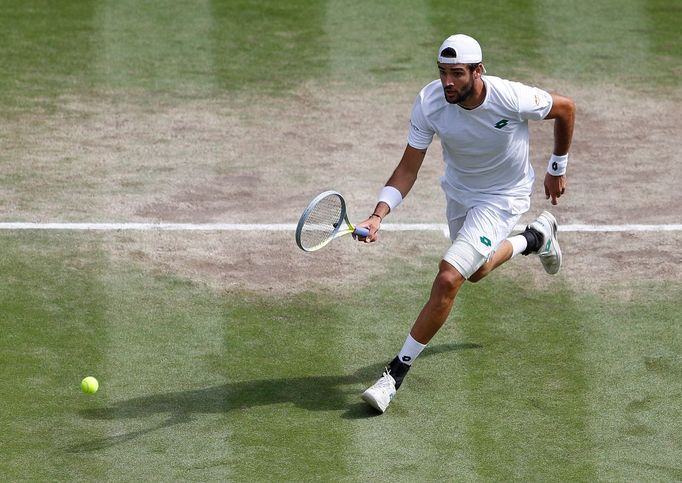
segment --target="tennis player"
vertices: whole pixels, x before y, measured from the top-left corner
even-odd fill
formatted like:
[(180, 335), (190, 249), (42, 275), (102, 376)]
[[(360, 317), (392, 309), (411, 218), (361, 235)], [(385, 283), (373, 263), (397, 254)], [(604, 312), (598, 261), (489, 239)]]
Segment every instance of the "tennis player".
[(403, 346), (375, 384), (362, 393), (362, 399), (383, 414), (415, 360), (444, 323), (451, 310), (458, 291), (465, 281), (477, 282), (514, 256), (537, 254), (546, 272), (554, 275), (561, 269), (562, 257), (557, 237), (557, 221), (551, 213), (544, 211), (519, 235), (510, 236), (521, 215), (529, 210), (534, 173), (529, 160), (529, 120), (554, 119), (554, 144), (544, 181), (545, 196), (555, 206), (566, 189), (566, 171), (575, 118), (575, 104), (571, 99), (533, 87), (485, 74), (481, 49), (476, 39), (460, 34), (448, 37), (439, 48), (436, 60), (441, 80), (434, 80), (420, 91), (412, 108), (407, 145), (402, 158), (380, 193), (376, 206), (370, 217), (359, 225), (369, 229), (369, 235), (358, 239), (367, 242), (376, 242), (382, 220), (398, 206), (412, 188), (434, 134), (440, 138), (445, 166), (441, 184), (447, 199), (447, 218), (452, 244), (443, 257), (428, 300), (416, 320)]

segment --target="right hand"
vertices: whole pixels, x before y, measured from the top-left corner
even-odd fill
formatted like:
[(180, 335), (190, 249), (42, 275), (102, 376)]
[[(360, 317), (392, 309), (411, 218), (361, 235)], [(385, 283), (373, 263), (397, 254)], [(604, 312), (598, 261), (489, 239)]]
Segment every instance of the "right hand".
[(357, 226), (367, 228), (370, 232), (368, 236), (366, 237), (357, 236), (356, 239), (361, 242), (370, 243), (374, 242), (378, 240), (378, 232), (380, 228), (381, 222), (378, 216), (371, 216), (363, 222), (357, 224)]

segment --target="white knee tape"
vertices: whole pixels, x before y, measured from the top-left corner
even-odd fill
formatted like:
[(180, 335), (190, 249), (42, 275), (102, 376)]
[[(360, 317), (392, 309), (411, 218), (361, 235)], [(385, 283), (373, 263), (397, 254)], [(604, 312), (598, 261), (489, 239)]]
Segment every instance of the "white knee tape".
[(471, 244), (461, 238), (457, 238), (450, 248), (447, 251), (443, 258), (447, 262), (453, 266), (465, 279), (469, 279), (488, 259), (476, 250)]

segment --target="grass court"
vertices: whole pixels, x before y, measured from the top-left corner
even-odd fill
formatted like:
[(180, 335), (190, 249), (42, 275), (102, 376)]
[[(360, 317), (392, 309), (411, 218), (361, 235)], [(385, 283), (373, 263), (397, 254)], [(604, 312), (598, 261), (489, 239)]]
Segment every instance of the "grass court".
[[(296, 249), (292, 233), (114, 232), (1, 229), (0, 234), (1, 407), (0, 476), (4, 481), (174, 481), (674, 481), (682, 479), (682, 357), (681, 232), (560, 234), (567, 265), (556, 277), (546, 276), (536, 260), (514, 260), (481, 282), (464, 286), (450, 319), (415, 364), (387, 413), (379, 417), (358, 398), (398, 350), (425, 300), (447, 242), (440, 233), (387, 232), (376, 247), (356, 246), (346, 238), (311, 256)], [(62, 222), (295, 223), (308, 200), (319, 191), (336, 187), (348, 197), (351, 215), (363, 217), (403, 151), (410, 107), (420, 87), (436, 77), (435, 49), (452, 32), (468, 33), (480, 41), (489, 73), (561, 91), (579, 102), (568, 194), (554, 210), (562, 223), (681, 223), (675, 126), (679, 126), (682, 10), (674, 1), (591, 2), (515, 1), (492, 3), (435, 0), (386, 2), (294, 1), (51, 2), (3, 1), (0, 28), (0, 222)], [(418, 186), (389, 222), (444, 223), (439, 151), (434, 142)], [(539, 179), (551, 144), (551, 125), (533, 131), (532, 158)], [(82, 394), (78, 383), (89, 374), (100, 380), (97, 394)], [(538, 183), (530, 215), (548, 207)]]

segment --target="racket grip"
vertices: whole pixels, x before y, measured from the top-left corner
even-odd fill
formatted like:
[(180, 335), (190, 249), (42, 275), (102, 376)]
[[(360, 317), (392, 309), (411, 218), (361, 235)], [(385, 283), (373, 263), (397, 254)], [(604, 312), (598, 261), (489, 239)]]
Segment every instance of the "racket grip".
[(369, 235), (369, 231), (367, 228), (361, 227), (355, 227), (354, 232), (355, 235), (359, 236), (366, 237)]

